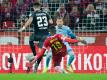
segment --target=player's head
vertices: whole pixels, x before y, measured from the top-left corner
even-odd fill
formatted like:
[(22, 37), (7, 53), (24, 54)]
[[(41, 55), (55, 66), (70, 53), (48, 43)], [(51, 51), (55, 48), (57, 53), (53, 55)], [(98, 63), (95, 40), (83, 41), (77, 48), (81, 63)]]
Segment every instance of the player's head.
[(64, 24), (63, 18), (62, 17), (58, 17), (56, 20), (56, 25), (60, 27), (61, 26)]
[(39, 9), (40, 11), (41, 7), (41, 5), (38, 1), (37, 3), (34, 3), (33, 6), (34, 10)]
[(54, 25), (53, 25), (49, 27), (48, 30), (52, 36), (53, 35), (56, 34), (56, 29)]

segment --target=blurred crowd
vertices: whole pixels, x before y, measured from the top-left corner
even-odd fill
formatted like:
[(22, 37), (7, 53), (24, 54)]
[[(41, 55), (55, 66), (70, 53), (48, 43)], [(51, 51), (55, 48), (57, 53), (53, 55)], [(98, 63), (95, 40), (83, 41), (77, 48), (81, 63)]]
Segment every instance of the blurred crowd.
[(40, 2), (42, 5), (42, 10), (50, 14), (52, 17), (54, 21), (54, 25), (57, 17), (59, 16), (63, 17), (64, 21), (64, 24), (68, 26), (73, 30), (77, 29), (84, 30), (107, 30), (107, 0), (0, 0), (0, 29), (14, 28), (18, 27), (20, 28), (27, 20), (29, 16), (33, 11), (33, 3), (38, 2)]

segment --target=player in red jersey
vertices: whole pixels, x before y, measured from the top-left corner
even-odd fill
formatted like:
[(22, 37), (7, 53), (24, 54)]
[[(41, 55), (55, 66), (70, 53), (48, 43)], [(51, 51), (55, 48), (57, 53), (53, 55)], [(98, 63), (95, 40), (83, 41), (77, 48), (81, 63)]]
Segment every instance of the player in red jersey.
[(62, 42), (65, 41), (66, 41), (70, 43), (76, 43), (80, 41), (82, 40), (79, 40), (73, 39), (66, 37), (62, 36), (64, 35), (59, 34), (55, 34), (56, 32), (55, 27), (51, 27), (50, 26), (49, 31), (52, 36), (49, 36), (44, 42), (44, 44), (40, 53), (36, 55), (34, 59), (29, 65), (30, 68), (33, 64), (33, 62), (34, 64), (36, 60), (42, 56), (49, 47), (52, 49), (52, 57), (54, 64), (55, 70), (60, 73), (61, 73), (65, 72), (61, 69), (60, 64), (60, 63), (62, 59), (62, 57), (64, 57), (67, 53), (66, 45)]

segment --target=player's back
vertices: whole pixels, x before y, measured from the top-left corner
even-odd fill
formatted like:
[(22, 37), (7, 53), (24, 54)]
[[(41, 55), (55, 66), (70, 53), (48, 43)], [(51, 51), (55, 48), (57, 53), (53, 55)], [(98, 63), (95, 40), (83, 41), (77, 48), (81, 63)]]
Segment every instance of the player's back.
[(51, 47), (53, 55), (62, 55), (63, 56), (62, 52), (63, 53), (65, 53), (66, 49), (66, 47), (63, 42), (63, 41), (60, 36), (61, 36), (61, 34), (57, 34), (53, 36), (50, 36), (48, 39), (49, 43), (48, 41), (50, 47)]
[(44, 33), (48, 34), (48, 30), (47, 30), (49, 25), (48, 20), (49, 22), (49, 15), (46, 13), (40, 10), (37, 11), (36, 11), (32, 14), (33, 20), (32, 24), (33, 22), (34, 31), (37, 35), (39, 31), (40, 34), (40, 32), (44, 34), (46, 34)]

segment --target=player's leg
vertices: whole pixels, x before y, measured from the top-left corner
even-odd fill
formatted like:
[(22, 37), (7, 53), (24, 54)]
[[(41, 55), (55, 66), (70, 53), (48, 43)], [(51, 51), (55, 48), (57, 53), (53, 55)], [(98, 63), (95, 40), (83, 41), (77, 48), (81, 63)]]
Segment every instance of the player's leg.
[[(34, 41), (38, 41), (38, 36), (36, 35), (35, 37), (35, 34), (32, 34), (30, 37), (29, 44), (34, 56), (36, 56), (36, 49), (34, 49), (38, 47), (37, 44), (34, 43)], [(35, 63), (34, 70), (34, 72), (37, 72), (37, 69), (38, 65), (39, 64)], [(35, 48), (35, 46), (36, 46), (36, 47)]]
[(29, 44), (34, 56), (36, 55), (35, 47), (34, 42), (34, 35), (33, 33), (30, 37)]
[(61, 66), (55, 66), (55, 71), (59, 72), (57, 73), (62, 73), (67, 74), (68, 72), (64, 69), (61, 68)]
[(48, 70), (49, 64), (52, 57), (52, 50), (50, 48), (46, 57), (46, 66), (43, 71), (43, 73), (46, 73)]
[(60, 65), (62, 58), (62, 56), (58, 56), (54, 57), (53, 55), (53, 59), (55, 70), (56, 72), (61, 73), (67, 73), (66, 70), (62, 69)]
[(74, 53), (71, 49), (70, 51), (68, 51), (69, 58), (68, 62), (68, 66), (70, 66), (73, 61), (75, 57)]
[(67, 70), (71, 72), (73, 72), (73, 69), (71, 68), (71, 64), (73, 61), (75, 57), (74, 52), (72, 50), (68, 52), (69, 58), (67, 65)]
[[(30, 37), (29, 42), (30, 48), (33, 54), (33, 55), (28, 56), (30, 55), (26, 56), (26, 58), (27, 60), (32, 61), (33, 58), (31, 57), (33, 56), (37, 55), (36, 54), (34, 42), (34, 34), (31, 34)], [(30, 70), (29, 66), (27, 69), (27, 72), (31, 71)]]
[(59, 73), (63, 73), (63, 71), (60, 66), (55, 66), (55, 71), (57, 71)]
[(75, 57), (74, 54), (74, 52), (73, 52), (71, 47), (68, 42), (64, 42), (65, 46), (66, 45), (68, 56), (69, 54), (69, 57), (67, 65), (67, 70), (70, 70), (68, 71), (73, 72), (73, 69), (71, 68), (71, 64), (73, 61)]
[[(34, 58), (34, 55), (33, 54), (29, 54), (26, 56), (26, 61), (27, 59), (30, 63)], [(26, 72), (29, 73), (30, 71), (30, 67), (27, 67), (27, 68)]]
[(52, 59), (53, 57), (54, 68), (55, 66), (55, 71), (57, 71), (59, 73), (63, 73), (63, 71), (60, 66), (60, 61), (61, 63), (62, 57), (60, 56), (53, 56)]
[[(42, 48), (44, 40), (46, 39), (47, 35), (42, 36), (44, 35), (36, 35), (35, 37), (39, 42), (38, 47), (39, 45), (40, 50)], [(34, 72), (37, 72), (37, 69), (43, 57), (43, 56), (39, 58), (36, 63), (34, 67)]]

